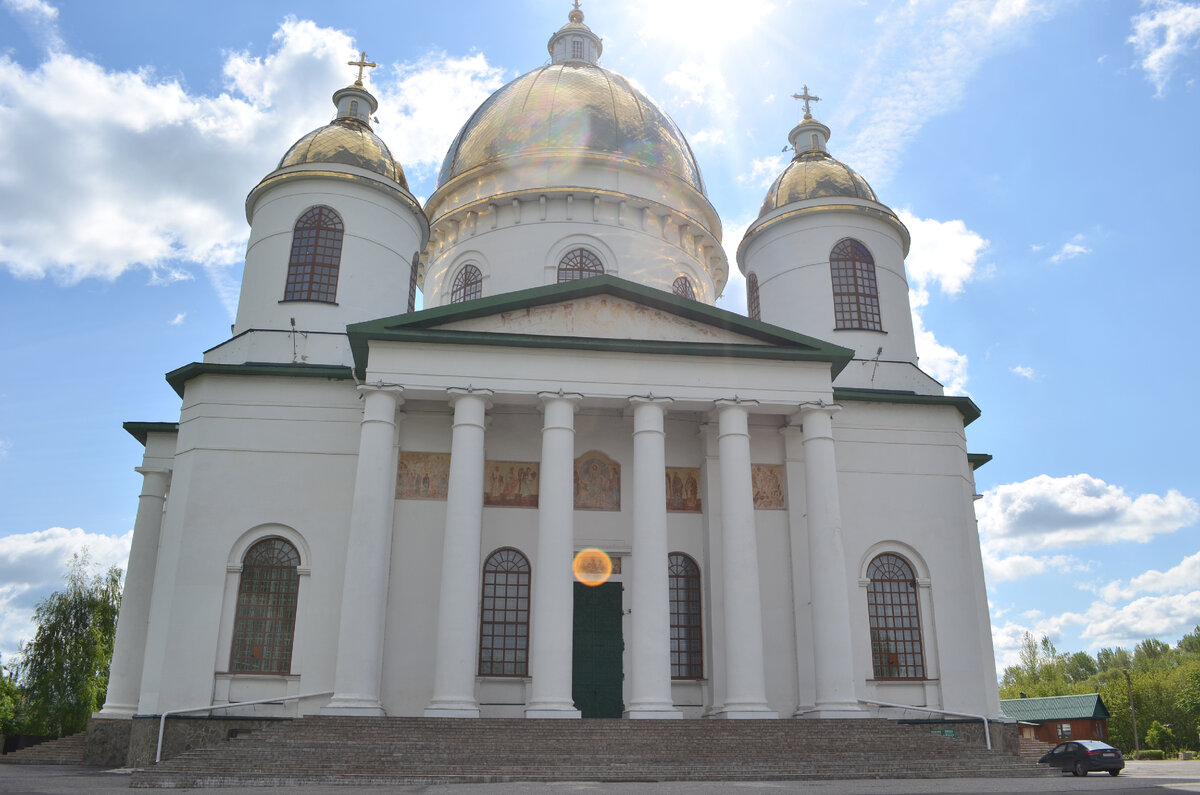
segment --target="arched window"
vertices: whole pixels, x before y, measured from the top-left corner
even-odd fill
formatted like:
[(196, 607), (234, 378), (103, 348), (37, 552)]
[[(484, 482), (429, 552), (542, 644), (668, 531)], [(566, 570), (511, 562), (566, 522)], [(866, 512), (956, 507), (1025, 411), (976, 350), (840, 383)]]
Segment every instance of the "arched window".
[(243, 559), (236, 610), (230, 665), (230, 671), (281, 674), (290, 674), (299, 580), (298, 567), (301, 559), (295, 547), (283, 538), (271, 537), (259, 541), (248, 549)]
[(674, 280), (672, 290), (674, 294), (683, 297), (690, 299), (695, 300), (695, 292), (689, 279), (685, 276), (679, 276)]
[(863, 244), (853, 239), (847, 238), (837, 242), (830, 255), (836, 329), (860, 329), (882, 331), (875, 266), (872, 256)]
[(682, 553), (671, 553), (668, 558), (671, 625), (671, 674), (673, 679), (698, 679), (703, 677), (703, 663), (700, 578), (698, 566), (692, 558)]
[(527, 558), (518, 550), (511, 548), (502, 548), (491, 554), (484, 564), (480, 629), (479, 674), (487, 676), (526, 676), (528, 671), (530, 568)]
[(336, 299), (337, 286), (343, 238), (343, 222), (335, 211), (325, 206), (316, 206), (304, 213), (296, 223), (294, 230), (284, 300), (313, 301), (333, 303)]
[(462, 268), (456, 276), (453, 284), (451, 296), (451, 303), (457, 303), (478, 298), (482, 296), (482, 274), (476, 266), (469, 264)]
[(925, 679), (925, 672), (918, 605), (918, 588), (912, 566), (897, 554), (885, 553), (872, 560), (867, 569), (868, 584), (867, 593), (874, 679)]
[(604, 268), (598, 257), (588, 249), (578, 248), (567, 253), (559, 262), (557, 276), (558, 283), (562, 283), (604, 274)]
[(747, 277), (746, 285), (747, 291), (747, 302), (748, 316), (752, 319), (757, 320), (761, 320), (761, 315), (759, 295), (759, 285), (756, 273), (750, 273)]

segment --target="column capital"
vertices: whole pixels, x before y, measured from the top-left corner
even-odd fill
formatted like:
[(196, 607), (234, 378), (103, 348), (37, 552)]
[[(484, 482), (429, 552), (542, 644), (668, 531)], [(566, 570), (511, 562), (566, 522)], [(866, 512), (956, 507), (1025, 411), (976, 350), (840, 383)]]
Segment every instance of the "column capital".
[(561, 389), (555, 392), (548, 391), (538, 392), (537, 397), (544, 403), (558, 399), (569, 401), (577, 403), (583, 400), (584, 396), (580, 393), (566, 392)]
[(481, 398), (484, 402), (486, 408), (490, 409), (493, 405), (491, 399), (495, 394), (494, 390), (482, 388), (476, 388), (469, 386), (464, 388), (460, 387), (451, 387), (446, 390), (449, 397), (450, 404), (453, 405), (460, 399), (468, 397), (472, 397)]
[(814, 401), (799, 404), (799, 411), (789, 420), (793, 422), (798, 415), (801, 424), (805, 418), (819, 412), (829, 417), (842, 410), (842, 406), (838, 404), (826, 403), (823, 401)]
[(659, 397), (651, 394), (643, 396), (632, 396), (628, 398), (628, 402), (634, 406), (646, 404), (658, 404), (667, 405), (673, 403), (675, 399), (668, 397)]
[(799, 405), (799, 410), (789, 417), (787, 428), (798, 427), (802, 433), (802, 439), (806, 440), (825, 437), (832, 438), (832, 416), (843, 409), (839, 404), (830, 404), (820, 401), (803, 403)]
[(740, 398), (735, 395), (733, 398), (719, 399), (714, 400), (713, 403), (718, 409), (722, 409), (734, 407), (740, 407), (746, 409), (747, 411), (760, 405), (760, 401)]
[(404, 387), (398, 384), (387, 383), (380, 380), (374, 383), (362, 383), (357, 385), (357, 391), (363, 394), (379, 392), (393, 394), (399, 403), (401, 401)]

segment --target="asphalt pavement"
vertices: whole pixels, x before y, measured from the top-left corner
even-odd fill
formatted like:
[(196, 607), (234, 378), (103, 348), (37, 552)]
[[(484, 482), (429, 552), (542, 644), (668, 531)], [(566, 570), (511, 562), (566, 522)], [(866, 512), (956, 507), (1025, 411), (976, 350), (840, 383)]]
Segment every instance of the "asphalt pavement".
[[(354, 787), (315, 785), (287, 789), (305, 795), (374, 795), (412, 793), (427, 795), (562, 795), (610, 793), (628, 795), (781, 795), (792, 793), (812, 793), (816, 795), (923, 795), (927, 793), (1046, 793), (1101, 792), (1106, 794), (1191, 792), (1200, 793), (1200, 761), (1129, 761), (1124, 772), (1118, 777), (1097, 773), (1079, 778), (1070, 776), (1026, 779), (979, 779), (971, 778), (797, 782), (691, 782), (623, 783), (582, 782), (368, 786)], [(0, 793), (19, 795), (112, 795), (129, 792), (130, 772), (68, 766), (0, 765)], [(279, 791), (268, 787), (229, 787), (187, 791), (231, 795), (271, 795)]]

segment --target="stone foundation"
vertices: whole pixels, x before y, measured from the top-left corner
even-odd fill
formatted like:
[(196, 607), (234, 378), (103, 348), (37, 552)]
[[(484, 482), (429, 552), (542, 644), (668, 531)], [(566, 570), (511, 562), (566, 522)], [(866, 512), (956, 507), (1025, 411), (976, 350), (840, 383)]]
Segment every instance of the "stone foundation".
[[(987, 744), (983, 732), (983, 724), (981, 720), (964, 719), (942, 720), (901, 720), (896, 722), (924, 728), (935, 734), (940, 733), (954, 738), (960, 741), (985, 748)], [(993, 752), (1018, 755), (1020, 750), (1020, 738), (1017, 722), (1001, 723), (989, 720), (988, 725)]]
[[(259, 718), (227, 716), (217, 717), (180, 715), (168, 717), (164, 731), (161, 760), (169, 759), (186, 751), (213, 746), (241, 733), (250, 733), (290, 718)], [(156, 716), (136, 716), (130, 721), (124, 721), (132, 724), (130, 728), (126, 766), (137, 768), (154, 766), (160, 718)]]
[(132, 721), (128, 719), (94, 718), (89, 719), (86, 729), (85, 762), (89, 765), (117, 768), (125, 766), (129, 750)]

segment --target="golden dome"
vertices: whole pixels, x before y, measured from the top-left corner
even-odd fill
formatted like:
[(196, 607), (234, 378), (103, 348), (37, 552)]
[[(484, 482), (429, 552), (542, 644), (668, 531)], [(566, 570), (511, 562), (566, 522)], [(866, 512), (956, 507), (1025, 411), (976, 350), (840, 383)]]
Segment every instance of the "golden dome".
[(622, 76), (581, 60), (547, 65), (520, 77), (498, 90), (476, 111), (459, 132), (445, 158), (438, 179), (439, 188), (451, 180), (474, 169), (529, 155), (578, 154), (606, 156), (668, 173), (704, 195), (704, 186), (698, 165), (684, 135), (666, 113)]
[(799, 152), (770, 188), (761, 208), (759, 218), (786, 204), (810, 199), (833, 197), (849, 197), (877, 201), (875, 194), (865, 179), (849, 167), (818, 149)]
[(386, 144), (372, 132), (368, 125), (356, 118), (338, 117), (330, 123), (307, 134), (294, 144), (281, 159), (278, 168), (310, 164), (332, 163), (353, 166), (380, 174), (398, 183), (408, 191), (408, 187), (403, 170), (393, 158)]

